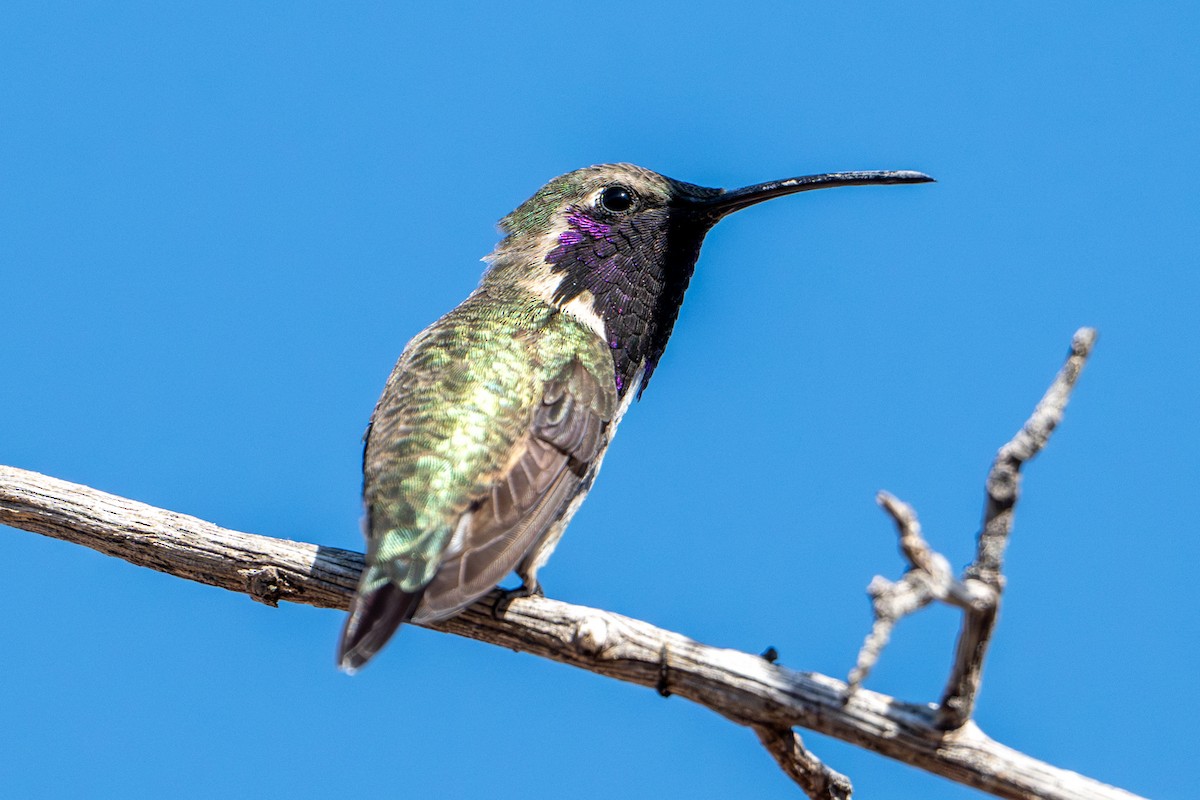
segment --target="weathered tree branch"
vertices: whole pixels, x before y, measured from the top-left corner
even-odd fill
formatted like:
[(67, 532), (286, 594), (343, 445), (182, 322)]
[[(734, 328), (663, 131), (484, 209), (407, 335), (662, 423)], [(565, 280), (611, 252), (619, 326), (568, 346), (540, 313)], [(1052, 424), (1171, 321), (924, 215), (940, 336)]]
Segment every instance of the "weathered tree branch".
[(876, 500), (893, 519), (900, 538), (900, 549), (910, 568), (900, 581), (892, 582), (877, 576), (867, 589), (873, 600), (875, 620), (848, 680), (851, 692), (857, 690), (878, 659), (897, 620), (937, 600), (959, 607), (964, 613), (954, 661), (938, 710), (938, 722), (945, 731), (960, 727), (971, 718), (980, 684), (984, 659), (998, 613), (1004, 585), (1002, 566), (1020, 486), (1020, 468), (1043, 448), (1062, 417), (1067, 402), (1095, 342), (1095, 330), (1084, 328), (1075, 333), (1068, 359), (1022, 429), (999, 450), (986, 481), (987, 498), (975, 561), (967, 567), (961, 580), (955, 578), (947, 560), (925, 543), (915, 511), (907, 504), (883, 491)]
[(954, 662), (939, 708), (939, 723), (946, 729), (956, 728), (971, 718), (981, 682), (983, 663), (997, 616), (1004, 588), (1003, 557), (1010, 536), (1014, 511), (1019, 495), (1022, 465), (1040, 452), (1061, 420), (1067, 403), (1095, 342), (1096, 331), (1084, 327), (1074, 334), (1068, 359), (1022, 429), (998, 452), (986, 482), (987, 499), (982, 528), (978, 539), (976, 560), (965, 570), (963, 583), (980, 601), (966, 606)]
[(813, 800), (848, 800), (852, 795), (852, 787), (848, 778), (825, 765), (816, 756), (806, 749), (800, 736), (790, 728), (774, 728), (762, 726), (753, 726), (761, 742), (786, 774)]
[[(491, 607), (502, 597), (497, 591), (467, 610), (463, 615), (431, 627), (556, 660), (646, 687), (658, 687), (666, 651), (670, 691), (701, 704), (738, 723), (775, 733), (800, 726), (831, 735), (1006, 798), (1133, 798), (1129, 794), (1043, 763), (994, 742), (972, 725), (947, 733), (937, 727), (934, 707), (907, 703), (863, 689), (844, 705), (845, 684), (832, 678), (778, 667), (756, 655), (712, 647), (628, 617), (544, 598), (513, 600), (501, 620), (492, 619)], [(0, 523), (75, 542), (144, 566), (243, 593), (273, 605), (280, 599), (345, 610), (363, 564), (360, 554), (222, 529), (207, 522), (20, 469), (0, 466)], [(783, 760), (773, 745), (771, 755)]]
[[(1136, 796), (1069, 771), (1053, 767), (993, 741), (970, 720), (948, 731), (934, 706), (911, 704), (863, 688), (850, 695), (846, 683), (819, 674), (794, 672), (759, 656), (701, 644), (681, 635), (618, 614), (536, 597), (513, 600), (499, 620), (491, 612), (503, 594), (495, 591), (457, 617), (429, 627), (570, 664), (606, 676), (680, 695), (754, 731), (775, 760), (811, 797), (848, 798), (849, 782), (808, 753), (792, 729), (797, 726), (827, 734), (1001, 797), (1022, 798), (1136, 800)], [(228, 530), (198, 519), (20, 469), (0, 466), (0, 523), (87, 546), (135, 564), (248, 595), (271, 606), (282, 600), (345, 610), (364, 563), (360, 553)], [(1026, 428), (1002, 454), (1014, 467), (1010, 493), (989, 487), (989, 521), (1010, 513), (1015, 497), (1015, 470), (1039, 448), (1060, 414), (1066, 396), (1048, 413), (1049, 428)], [(987, 564), (998, 577), (1003, 546), (989, 539)]]

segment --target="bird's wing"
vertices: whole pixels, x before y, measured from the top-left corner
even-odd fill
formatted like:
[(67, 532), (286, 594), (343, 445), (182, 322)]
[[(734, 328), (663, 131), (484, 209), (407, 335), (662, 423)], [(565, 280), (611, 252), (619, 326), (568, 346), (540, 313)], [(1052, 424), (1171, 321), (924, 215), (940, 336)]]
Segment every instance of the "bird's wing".
[[(482, 358), (458, 351), (477, 329), (467, 325), (440, 336), (422, 334), (405, 352), (372, 418), (364, 460), (366, 480), (368, 561), (339, 644), (338, 660), (343, 669), (354, 672), (384, 645), (399, 625), (415, 616), (424, 621), (448, 617), (494, 587), (521, 560), (579, 491), (589, 463), (596, 457), (617, 404), (610, 355), (601, 341), (566, 363), (527, 401), (517, 401), (519, 380), (503, 365), (504, 359), (530, 357), (522, 348), (492, 348)], [(449, 394), (462, 415), (449, 429), (439, 403)], [(473, 470), (451, 467), (464, 458), (484, 459), (489, 464), (467, 479)], [(507, 418), (494, 418), (476, 408), (480, 393)], [(505, 437), (496, 459), (495, 437)], [(440, 379), (439, 392), (423, 394)], [(460, 435), (468, 441), (465, 449), (457, 443)]]
[(615, 412), (616, 398), (613, 382), (591, 372), (576, 358), (553, 380), (546, 383), (527, 434), (517, 442), (502, 473), (462, 519), (434, 577), (426, 587), (417, 616), (424, 621), (448, 617), (497, 585), (527, 554), (578, 493), (590, 462), (598, 455), (606, 427)]

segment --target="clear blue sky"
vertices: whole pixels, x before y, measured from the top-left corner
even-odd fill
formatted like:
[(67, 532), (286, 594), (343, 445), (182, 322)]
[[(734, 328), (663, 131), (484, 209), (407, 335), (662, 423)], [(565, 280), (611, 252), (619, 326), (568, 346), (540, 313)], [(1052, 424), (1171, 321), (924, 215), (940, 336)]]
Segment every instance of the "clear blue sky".
[[(359, 549), (360, 434), (392, 363), (410, 337), (470, 292), (497, 237), (494, 222), (556, 173), (622, 159), (689, 181), (722, 187), (833, 169), (916, 168), (938, 177), (935, 186), (842, 189), (779, 200), (724, 221), (709, 238), (673, 339), (652, 386), (624, 423), (597, 486), (542, 577), (551, 596), (634, 615), (709, 643), (757, 652), (774, 644), (786, 666), (844, 676), (870, 623), (864, 588), (874, 574), (900, 575), (893, 531), (872, 498), (883, 487), (916, 504), (931, 540), (957, 565), (970, 560), (988, 462), (1040, 398), (1078, 325), (1097, 325), (1101, 341), (1056, 439), (1029, 469), (1008, 562), (1009, 588), (977, 715), (982, 728), (1014, 748), (1158, 799), (1194, 794), (1199, 640), (1191, 583), (1200, 554), (1194, 512), (1200, 457), (1196, 174), (1200, 174), (1200, 18), (1194, 3), (1012, 4), (980, 10), (953, 3), (890, 5), (723, 3), (414, 7), (210, 2), (190, 11), (171, 4), (7, 3), (0, 19), (0, 460), (253, 532)], [(750, 734), (689, 703), (498, 648), (411, 628), (355, 679), (335, 672), (332, 653), (342, 614), (298, 606), (275, 609), (28, 533), (4, 529), (0, 793), (14, 797), (238, 796), (264, 791), (295, 797), (615, 797), (799, 797)], [(917, 702), (937, 699), (958, 620), (941, 609), (903, 623), (869, 687)], [(968, 798), (976, 792), (812, 734), (809, 742), (866, 797)]]

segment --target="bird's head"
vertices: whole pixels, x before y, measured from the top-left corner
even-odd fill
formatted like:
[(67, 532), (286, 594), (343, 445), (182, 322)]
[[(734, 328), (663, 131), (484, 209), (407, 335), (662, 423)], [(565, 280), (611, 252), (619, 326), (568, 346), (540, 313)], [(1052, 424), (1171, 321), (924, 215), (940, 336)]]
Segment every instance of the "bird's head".
[(734, 211), (786, 194), (835, 186), (925, 182), (933, 179), (919, 172), (858, 172), (823, 174), (763, 183), (732, 190), (708, 188), (678, 181), (630, 164), (610, 164), (580, 169), (553, 179), (499, 223), (506, 236), (489, 259), (493, 265), (484, 279), (517, 284), (584, 322), (608, 343), (614, 355), (618, 388), (623, 394), (643, 362), (646, 370), (639, 390), (644, 387), (666, 346), (706, 233), (721, 219)]

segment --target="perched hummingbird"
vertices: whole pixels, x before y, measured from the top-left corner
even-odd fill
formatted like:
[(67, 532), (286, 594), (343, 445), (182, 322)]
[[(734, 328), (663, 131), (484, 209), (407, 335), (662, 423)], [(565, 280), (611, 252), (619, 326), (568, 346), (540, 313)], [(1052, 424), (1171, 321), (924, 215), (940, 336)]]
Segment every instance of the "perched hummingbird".
[(367, 562), (339, 644), (338, 662), (352, 673), (374, 656), (404, 621), (430, 622), (454, 616), (515, 570), (523, 583), (512, 595), (540, 593), (537, 576), (592, 484), (623, 413), (646, 388), (670, 336), (706, 232), (725, 215), (762, 201), (805, 190), (839, 186), (928, 182), (932, 178), (913, 171), (844, 172), (786, 179), (726, 191), (679, 182), (631, 164), (592, 166), (553, 179), (499, 223), (505, 236), (490, 256), (480, 285), (465, 301), (415, 337), (404, 350), (388, 380), (367, 430), (363, 464)]

